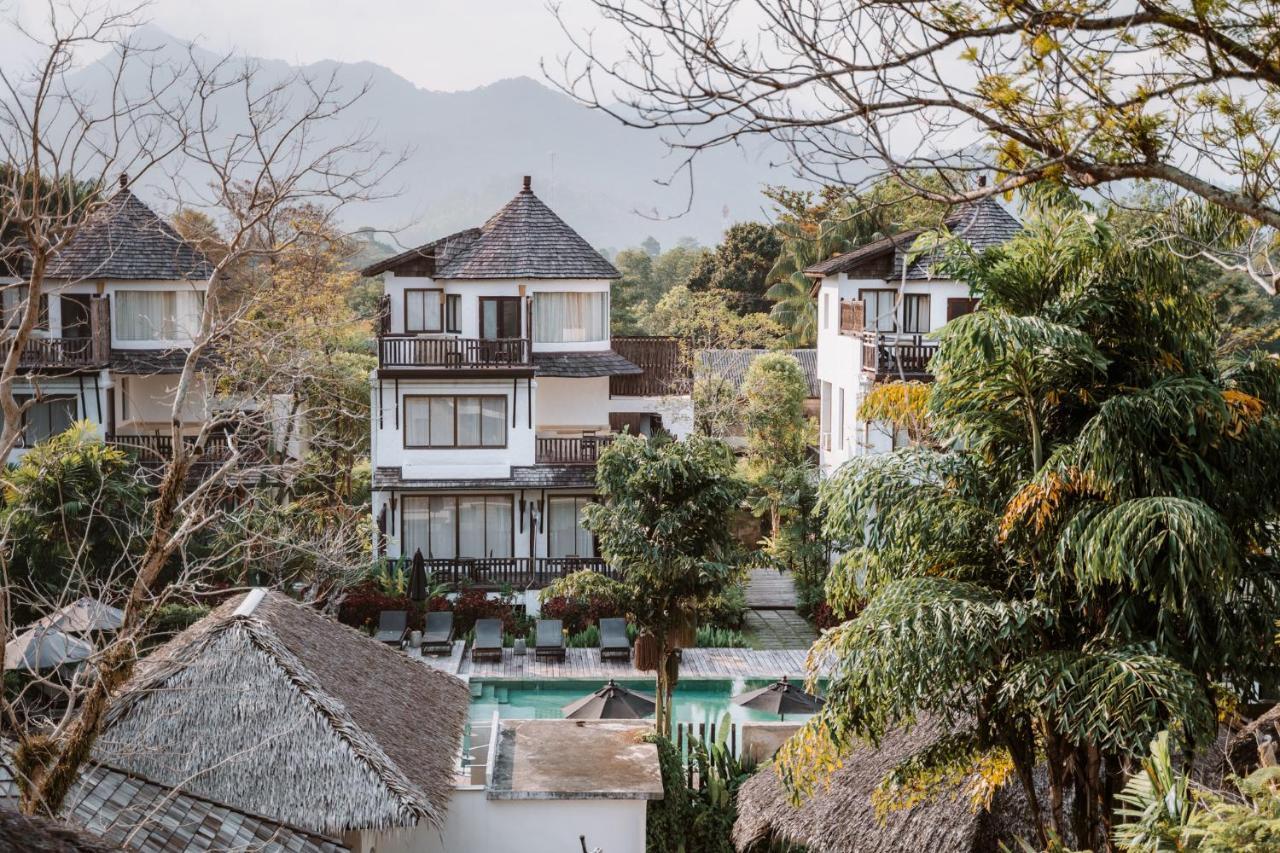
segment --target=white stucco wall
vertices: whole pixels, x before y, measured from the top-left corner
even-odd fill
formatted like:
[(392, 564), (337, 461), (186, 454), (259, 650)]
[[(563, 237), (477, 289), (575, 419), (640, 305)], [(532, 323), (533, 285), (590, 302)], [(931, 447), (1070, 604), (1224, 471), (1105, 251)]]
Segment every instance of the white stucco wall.
[[(536, 429), (530, 427), (529, 408), (530, 393), (523, 378), (516, 380), (506, 378), (458, 380), (380, 379), (372, 377), (371, 397), (372, 409), (372, 463), (374, 467), (401, 467), (404, 479), (506, 478), (512, 465), (530, 465), (534, 463)], [(507, 400), (507, 446), (503, 448), (462, 449), (448, 448), (414, 449), (404, 447), (404, 396), (445, 394), (500, 396)], [(535, 384), (532, 393), (536, 413), (538, 389)]]
[(487, 800), (483, 788), (457, 788), (449, 804), (442, 834), (423, 828), (407, 833), (380, 833), (363, 835), (353, 853), (570, 853), (581, 850), (579, 836), (585, 836), (588, 851), (599, 847), (607, 853), (644, 853), (646, 800)]
[[(117, 428), (146, 429), (150, 428), (169, 429), (170, 412), (179, 379), (178, 375), (161, 374), (142, 376), (115, 376)], [(204, 381), (197, 376), (191, 383), (182, 408), (182, 418), (185, 424), (196, 429), (207, 416), (209, 409), (208, 393)]]
[(570, 431), (593, 428), (606, 432), (609, 427), (608, 412), (616, 410), (610, 407), (609, 388), (609, 377), (576, 378), (541, 377), (535, 380), (536, 392), (535, 422), (540, 432), (553, 432), (559, 427)]

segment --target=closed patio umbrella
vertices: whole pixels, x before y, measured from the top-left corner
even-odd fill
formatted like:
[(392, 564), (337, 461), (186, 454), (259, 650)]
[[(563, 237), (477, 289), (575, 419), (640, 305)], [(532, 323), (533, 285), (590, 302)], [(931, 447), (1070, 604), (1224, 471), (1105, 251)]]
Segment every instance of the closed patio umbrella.
[(743, 693), (732, 698), (733, 703), (740, 706), (775, 714), (783, 718), (787, 714), (814, 714), (824, 704), (824, 700), (809, 693), (789, 682), (787, 677), (783, 676), (780, 680), (765, 687)]
[(101, 631), (114, 631), (123, 624), (124, 614), (122, 610), (108, 605), (89, 597), (83, 597), (37, 621), (35, 626), (43, 626), (74, 634), (80, 634)]
[(651, 697), (635, 692), (617, 684), (611, 678), (606, 685), (588, 696), (564, 706), (562, 711), (566, 719), (640, 719), (654, 713), (655, 703)]
[(416, 549), (412, 559), (409, 586), (409, 596), (413, 601), (420, 602), (427, 600), (428, 584), (426, 573), (425, 560), (420, 549)]
[(94, 647), (88, 642), (50, 627), (36, 626), (18, 635), (5, 646), (5, 668), (13, 670), (20, 669), (34, 671), (51, 669), (64, 664), (83, 661), (93, 655)]

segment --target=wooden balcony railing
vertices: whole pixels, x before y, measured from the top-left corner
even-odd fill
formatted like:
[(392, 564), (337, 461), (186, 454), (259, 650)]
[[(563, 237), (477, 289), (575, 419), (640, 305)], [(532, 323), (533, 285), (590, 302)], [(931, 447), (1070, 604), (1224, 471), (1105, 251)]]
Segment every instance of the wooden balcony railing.
[(490, 339), (460, 338), (427, 338), (400, 336), (385, 336), (378, 339), (379, 366), (385, 368), (425, 367), (450, 368), (527, 366), (531, 364), (530, 343), (528, 339), (518, 338)]
[(594, 464), (598, 459), (600, 454), (615, 438), (612, 434), (575, 437), (536, 437), (535, 462), (542, 464)]
[[(162, 467), (172, 459), (173, 445), (171, 436), (155, 434), (147, 435), (132, 435), (110, 434), (106, 437), (106, 443), (131, 451), (140, 465), (150, 468)], [(233, 456), (233, 450), (225, 438), (211, 437), (206, 442), (203, 453), (196, 462), (196, 466), (208, 468), (223, 464)], [(196, 437), (183, 437), (183, 444), (190, 449), (195, 446)]]
[(618, 575), (599, 558), (559, 558), (489, 557), (485, 558), (435, 558), (425, 560), (427, 570), (433, 583), (444, 583), (455, 587), (464, 586), (495, 588), (506, 586), (523, 589), (542, 588), (554, 580), (577, 571), (588, 570), (600, 572), (615, 579)]
[(19, 366), (24, 369), (72, 369), (103, 364), (108, 360), (108, 353), (99, 345), (100, 339), (93, 337), (77, 337), (65, 338), (59, 337), (37, 338), (33, 337), (28, 339), (22, 350), (20, 357)]
[(937, 342), (924, 340), (922, 336), (892, 333), (865, 332), (862, 336), (862, 370), (878, 379), (890, 380), (897, 379), (926, 380), (932, 378), (927, 366), (938, 348)]

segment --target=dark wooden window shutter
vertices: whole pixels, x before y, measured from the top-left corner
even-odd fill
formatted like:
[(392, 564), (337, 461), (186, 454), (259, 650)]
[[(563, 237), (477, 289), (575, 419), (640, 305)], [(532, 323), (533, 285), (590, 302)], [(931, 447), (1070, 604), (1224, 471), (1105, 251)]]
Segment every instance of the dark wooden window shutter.
[(972, 298), (947, 298), (947, 305), (946, 318), (948, 322), (966, 314), (973, 313), (977, 308), (979, 300)]

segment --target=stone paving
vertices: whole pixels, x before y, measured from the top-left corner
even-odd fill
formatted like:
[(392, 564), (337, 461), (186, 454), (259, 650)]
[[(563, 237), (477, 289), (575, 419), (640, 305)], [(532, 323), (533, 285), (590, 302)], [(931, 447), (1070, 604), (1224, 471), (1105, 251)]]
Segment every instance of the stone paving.
[(791, 575), (770, 569), (758, 569), (750, 571), (746, 589), (746, 600), (749, 610), (744, 620), (744, 631), (756, 649), (807, 649), (817, 635), (809, 623), (795, 611), (796, 597)]

